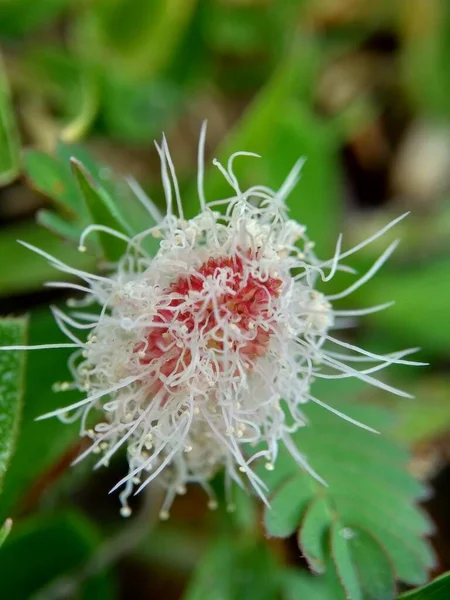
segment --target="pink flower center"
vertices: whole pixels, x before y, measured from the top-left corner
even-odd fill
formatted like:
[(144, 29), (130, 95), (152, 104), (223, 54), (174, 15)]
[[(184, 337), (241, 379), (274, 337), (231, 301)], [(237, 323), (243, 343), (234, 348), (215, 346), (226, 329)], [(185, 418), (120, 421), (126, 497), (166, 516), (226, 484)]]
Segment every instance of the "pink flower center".
[[(251, 368), (252, 362), (266, 353), (270, 337), (270, 326), (274, 318), (273, 300), (278, 297), (282, 280), (272, 277), (265, 278), (246, 273), (243, 259), (236, 255), (217, 259), (211, 258), (198, 269), (198, 273), (178, 278), (167, 290), (166, 301), (153, 320), (154, 326), (148, 329), (145, 342), (136, 345), (135, 352), (140, 352), (140, 363), (144, 365), (155, 364), (155, 371), (150, 374), (155, 384), (159, 374), (165, 376), (180, 373), (191, 364), (192, 356), (187, 340), (202, 338), (204, 342), (203, 348), (206, 353), (212, 349), (216, 351), (216, 363), (221, 371), (221, 357), (225, 351), (238, 353), (246, 368)], [(208, 281), (220, 280), (223, 284), (218, 286), (219, 293), (207, 296)]]

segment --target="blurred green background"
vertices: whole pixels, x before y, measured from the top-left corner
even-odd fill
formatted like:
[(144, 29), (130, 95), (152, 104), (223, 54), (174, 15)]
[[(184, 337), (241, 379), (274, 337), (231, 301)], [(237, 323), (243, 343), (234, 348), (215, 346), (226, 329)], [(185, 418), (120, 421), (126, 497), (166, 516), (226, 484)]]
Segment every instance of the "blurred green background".
[[(291, 214), (306, 225), (321, 257), (331, 254), (340, 231), (347, 246), (365, 238), (402, 212), (412, 212), (397, 228), (352, 260), (352, 265), (364, 272), (395, 236), (403, 238), (399, 249), (375, 279), (348, 299), (352, 308), (396, 300), (394, 307), (366, 318), (349, 336), (375, 350), (392, 351), (411, 346), (421, 346), (420, 359), (431, 362), (427, 369), (391, 369), (388, 380), (414, 394), (415, 400), (394, 400), (370, 389), (365, 396), (392, 408), (392, 436), (413, 446), (412, 472), (433, 484), (434, 496), (426, 505), (438, 525), (434, 543), (440, 558), (439, 572), (450, 568), (450, 520), (446, 508), (450, 494), (449, 300), (450, 290), (450, 2), (445, 0), (56, 0), (0, 0), (0, 185), (0, 313), (11, 316), (30, 311), (30, 341), (60, 339), (45, 307), (65, 297), (42, 288), (44, 282), (57, 276), (44, 260), (15, 243), (23, 238), (74, 265), (94, 269), (93, 259), (76, 251), (76, 238), (84, 219), (76, 213), (68, 158), (74, 154), (121, 200), (121, 176), (133, 175), (157, 203), (162, 204), (159, 164), (152, 142), (166, 132), (188, 210), (195, 211), (195, 184), (198, 136), (202, 119), (208, 119), (207, 158), (223, 157), (238, 149), (261, 153), (262, 159), (242, 159), (237, 170), (245, 183), (279, 186), (298, 156), (307, 156), (301, 182), (290, 198)], [(204, 549), (211, 522), (200, 493), (194, 490), (176, 504), (173, 517), (167, 524), (157, 526), (154, 510), (147, 515), (144, 528), (152, 533), (143, 537), (141, 523), (122, 532), (115, 499), (106, 495), (123, 464), (91, 478), (89, 464), (67, 469), (79, 448), (74, 428), (47, 421), (36, 425), (33, 418), (55, 406), (50, 384), (65, 377), (65, 353), (29, 355), (22, 427), (0, 499), (0, 518), (12, 515), (16, 520), (7, 555), (0, 568), (10, 598), (180, 598), (193, 567)], [(87, 573), (79, 573), (100, 543), (119, 550), (107, 569), (88, 563)], [(207, 197), (224, 197), (228, 191), (219, 174), (207, 167)], [(18, 560), (30, 566), (20, 591), (13, 573)], [(77, 591), (61, 574), (77, 571)], [(289, 546), (275, 543), (275, 554), (289, 556)], [(338, 289), (348, 281), (343, 276), (330, 284)], [(54, 597), (41, 590), (55, 584)], [(41, 561), (34, 560), (43, 539)]]

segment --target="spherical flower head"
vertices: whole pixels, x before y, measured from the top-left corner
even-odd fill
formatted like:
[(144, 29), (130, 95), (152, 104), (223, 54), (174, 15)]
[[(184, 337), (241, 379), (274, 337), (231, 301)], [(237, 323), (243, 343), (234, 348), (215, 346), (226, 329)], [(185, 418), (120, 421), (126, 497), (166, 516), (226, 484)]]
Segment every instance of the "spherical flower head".
[[(298, 179), (303, 160), (297, 163), (278, 192), (259, 185), (242, 191), (233, 173), (233, 159), (243, 152), (232, 156), (226, 168), (214, 161), (234, 191), (230, 199), (206, 201), (203, 190), (203, 155), (205, 128), (201, 131), (199, 156), (199, 215), (185, 220), (176, 177), (165, 139), (158, 147), (168, 211), (156, 224), (127, 241), (127, 249), (108, 277), (73, 270), (49, 256), (55, 267), (79, 275), (85, 282), (86, 298), (70, 303), (89, 307), (88, 311), (73, 310), (70, 315), (53, 308), (58, 325), (78, 348), (69, 362), (74, 381), (61, 387), (75, 387), (85, 392), (85, 398), (74, 405), (48, 413), (64, 420), (81, 419), (81, 435), (92, 439), (86, 454), (100, 454), (98, 465), (105, 465), (118, 450), (125, 447), (130, 471), (114, 488), (121, 488), (122, 515), (129, 516), (128, 498), (155, 479), (167, 489), (161, 516), (166, 518), (175, 495), (185, 493), (187, 483), (198, 482), (209, 494), (211, 508), (216, 504), (209, 480), (222, 468), (228, 481), (244, 486), (245, 478), (265, 502), (265, 485), (253, 470), (255, 459), (264, 460), (268, 469), (275, 469), (279, 447), (282, 443), (299, 463), (319, 479), (292, 440), (292, 434), (307, 423), (301, 407), (310, 400), (349, 419), (310, 394), (314, 378), (357, 377), (385, 389), (402, 393), (370, 376), (373, 372), (399, 361), (410, 351), (380, 357), (335, 338), (333, 332), (345, 319), (384, 307), (353, 311), (336, 311), (331, 302), (352, 292), (372, 276), (395, 248), (392, 244), (367, 274), (341, 293), (327, 297), (315, 288), (319, 280), (326, 282), (339, 270), (351, 270), (340, 262), (382, 233), (343, 253), (340, 237), (332, 260), (321, 261), (315, 255), (305, 227), (289, 218), (285, 200)], [(142, 247), (148, 235), (159, 240), (159, 251), (152, 257)], [(133, 188), (154, 217), (158, 211), (133, 183)], [(376, 364), (361, 371), (350, 365), (363, 359)], [(75, 335), (73, 329), (89, 332), (84, 342)], [(80, 245), (96, 227), (90, 226), (83, 234)]]

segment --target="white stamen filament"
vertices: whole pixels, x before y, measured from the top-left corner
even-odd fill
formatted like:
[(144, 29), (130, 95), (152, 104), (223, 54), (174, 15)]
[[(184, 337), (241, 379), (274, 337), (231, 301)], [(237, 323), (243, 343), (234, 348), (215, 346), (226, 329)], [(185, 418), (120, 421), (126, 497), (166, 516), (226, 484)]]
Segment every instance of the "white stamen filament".
[[(372, 278), (396, 249), (397, 240), (388, 247), (365, 274), (341, 292), (327, 296), (314, 289), (319, 279), (328, 282), (339, 271), (356, 272), (342, 261), (375, 240), (406, 216), (401, 215), (367, 240), (342, 253), (343, 236), (339, 236), (332, 260), (321, 261), (315, 254), (304, 226), (289, 218), (285, 199), (298, 181), (305, 158), (298, 160), (277, 192), (261, 185), (242, 190), (233, 169), (234, 159), (258, 154), (236, 151), (225, 166), (213, 161), (233, 190), (231, 198), (206, 202), (204, 188), (205, 123), (200, 132), (197, 186), (200, 209), (198, 216), (185, 221), (179, 186), (165, 136), (156, 148), (161, 160), (161, 172), (167, 207), (163, 217), (133, 179), (127, 179), (131, 190), (150, 215), (141, 232), (132, 238), (102, 225), (89, 225), (80, 238), (83, 247), (88, 234), (105, 232), (125, 241), (124, 254), (108, 277), (75, 269), (28, 243), (21, 243), (47, 260), (57, 270), (80, 278), (85, 284), (51, 282), (46, 285), (86, 293), (85, 298), (67, 302), (78, 309), (67, 314), (57, 307), (51, 307), (57, 324), (72, 343), (5, 347), (10, 350), (76, 348), (68, 364), (74, 381), (57, 384), (58, 391), (75, 388), (86, 391), (83, 399), (38, 418), (43, 419), (55, 416), (66, 422), (80, 418), (81, 434), (91, 438), (91, 445), (74, 463), (91, 454), (100, 454), (96, 467), (105, 466), (121, 447), (127, 448), (129, 471), (110, 491), (121, 488), (122, 515), (129, 516), (128, 498), (156, 478), (168, 491), (160, 516), (167, 519), (174, 496), (185, 492), (187, 483), (198, 482), (206, 490), (212, 507), (217, 505), (209, 481), (220, 467), (225, 470), (228, 505), (232, 506), (230, 486), (232, 481), (243, 487), (242, 473), (259, 497), (267, 503), (265, 482), (252, 470), (255, 460), (265, 460), (267, 471), (275, 468), (280, 447), (284, 446), (299, 465), (321, 483), (327, 485), (298, 449), (291, 435), (309, 423), (301, 407), (310, 401), (357, 426), (375, 432), (369, 425), (362, 424), (310, 394), (313, 379), (338, 379), (354, 377), (389, 392), (408, 397), (406, 393), (370, 375), (392, 365), (420, 365), (424, 363), (403, 359), (417, 349), (379, 355), (329, 335), (331, 330), (348, 325), (347, 319), (386, 309), (391, 303), (361, 309), (335, 310), (330, 302), (346, 297)], [(151, 258), (142, 246), (147, 235), (161, 240), (158, 252)], [(372, 363), (357, 370), (353, 363)]]

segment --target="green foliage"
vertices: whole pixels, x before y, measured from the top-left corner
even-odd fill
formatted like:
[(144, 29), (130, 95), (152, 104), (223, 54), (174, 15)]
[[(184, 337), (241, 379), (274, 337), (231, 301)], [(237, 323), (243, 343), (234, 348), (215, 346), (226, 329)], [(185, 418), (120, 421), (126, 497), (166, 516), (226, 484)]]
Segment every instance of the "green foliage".
[(313, 576), (297, 569), (292, 569), (286, 570), (282, 573), (280, 585), (282, 594), (282, 600), (347, 600), (341, 585), (340, 585), (334, 565), (331, 563), (327, 565), (326, 573), (320, 576)]
[(34, 189), (53, 201), (58, 208), (64, 213), (74, 218), (80, 215), (82, 208), (79, 201), (75, 183), (73, 178), (63, 163), (54, 157), (39, 151), (30, 149), (24, 153), (24, 168), (25, 174), (29, 182)]
[[(268, 534), (285, 538), (298, 530), (299, 545), (312, 570), (320, 573), (326, 570), (326, 561), (330, 553), (345, 593), (352, 599), (369, 598), (384, 600), (393, 595), (394, 578), (413, 584), (426, 582), (428, 570), (434, 565), (434, 557), (428, 544), (422, 537), (432, 532), (429, 520), (415, 504), (427, 491), (409, 475), (405, 468), (407, 454), (384, 435), (372, 434), (349, 423), (315, 405), (306, 405), (305, 412), (312, 425), (292, 436), (295, 444), (307, 456), (312, 468), (328, 483), (326, 487), (301, 470), (287, 452), (282, 452), (277, 461), (275, 470), (269, 472), (262, 467), (258, 472), (269, 487), (271, 507), (265, 509), (264, 522)], [(389, 414), (370, 405), (340, 402), (336, 406), (348, 415), (383, 431), (389, 420)], [(335, 394), (345, 393), (336, 381)]]
[[(3, 482), (9, 463), (14, 452), (22, 410), (23, 381), (24, 375), (25, 357), (22, 351), (0, 351), (0, 481), (0, 487)], [(0, 346), (7, 346), (24, 345), (26, 337), (26, 319), (0, 319)]]
[(44, 25), (51, 20), (56, 18), (61, 11), (69, 4), (70, 0), (40, 0), (38, 3), (33, 0), (12, 0), (0, 3), (0, 35), (7, 37), (24, 35)]
[[(51, 156), (40, 151), (30, 150), (24, 153), (24, 167), (26, 176), (33, 187), (52, 201), (59, 214), (50, 213), (45, 210), (39, 213), (38, 218), (40, 222), (62, 237), (77, 241), (83, 230), (92, 220), (89, 208), (91, 203), (85, 197), (83, 193), (87, 192), (90, 200), (99, 196), (94, 188), (91, 192), (92, 184), (87, 178), (93, 178), (104, 180), (104, 170), (96, 163), (88, 152), (78, 146), (59, 143), (55, 156)], [(71, 160), (84, 163), (82, 167), (75, 171), (71, 171)], [(102, 188), (102, 197), (99, 204), (103, 204), (103, 197), (108, 193)], [(84, 186), (81, 190), (79, 181)]]
[[(448, 400), (448, 391), (450, 387), (450, 382), (448, 377), (444, 375), (440, 376), (430, 375), (431, 376), (418, 378), (410, 383), (410, 389), (417, 401), (411, 402), (394, 401), (389, 405), (396, 417), (396, 423), (393, 433), (395, 437), (403, 443), (413, 444), (425, 440), (429, 440), (436, 436), (443, 435), (450, 426), (450, 406)], [(424, 411), (424, 401), (427, 405)]]
[(366, 600), (388, 600), (394, 597), (395, 589), (395, 572), (391, 561), (383, 549), (377, 541), (362, 529), (358, 529), (357, 534), (351, 542), (351, 558), (355, 565), (357, 572), (357, 576), (365, 593)]
[(88, 270), (95, 269), (95, 263), (92, 257), (78, 252), (74, 247), (32, 222), (25, 222), (22, 224), (12, 225), (4, 229), (0, 236), (0, 255), (9, 259), (0, 261), (0, 296), (11, 294), (31, 291), (41, 289), (45, 282), (66, 279), (70, 279), (69, 275), (59, 272), (40, 256), (19, 244), (16, 240), (21, 240), (33, 245), (42, 250), (50, 253), (73, 267)]
[[(92, 223), (101, 225), (117, 231), (121, 234), (126, 234), (126, 225), (122, 222), (114, 204), (108, 195), (104, 194), (102, 189), (96, 186), (85, 169), (82, 164), (75, 159), (71, 159), (72, 168), (80, 189), (81, 194), (85, 201), (91, 217)], [(103, 252), (105, 257), (112, 261), (119, 260), (123, 254), (125, 249), (124, 241), (101, 230), (98, 234)]]
[[(34, 421), (37, 417), (55, 408), (60, 404), (65, 404), (79, 399), (78, 392), (65, 392), (64, 397), (56, 395), (52, 390), (53, 383), (67, 379), (68, 371), (66, 363), (71, 350), (32, 351), (28, 353), (25, 377), (25, 392), (22, 421), (18, 434), (15, 451), (6, 474), (2, 493), (0, 497), (0, 514), (2, 519), (13, 513), (28, 490), (34, 488), (37, 498), (42, 491), (39, 485), (39, 476), (59, 463), (69, 467), (71, 456), (65, 456), (69, 448), (77, 450), (77, 425), (63, 425), (56, 419), (50, 419), (39, 422)], [(31, 314), (29, 326), (29, 341), (31, 345), (41, 343), (56, 343), (65, 341), (48, 310)], [(0, 352), (0, 361), (9, 360), (13, 357), (18, 361), (24, 361), (25, 353), (6, 353)], [(36, 497), (30, 497), (28, 501), (35, 502)], [(32, 460), (30, 460), (30, 449), (32, 449)], [(52, 352), (51, 358), (46, 352)]]
[(442, 2), (438, 0), (430, 0), (425, 2), (416, 2), (417, 7), (406, 16), (403, 30), (404, 46), (402, 66), (406, 85), (412, 99), (429, 115), (444, 118), (448, 118), (450, 106), (449, 98), (450, 90), (450, 79), (448, 75), (447, 63), (450, 50), (449, 36), (450, 28), (450, 8), (447, 2)]
[(89, 27), (93, 42), (90, 48), (78, 48), (81, 53), (91, 53), (99, 59), (111, 53), (123, 72), (126, 72), (137, 85), (144, 76), (150, 77), (162, 71), (170, 65), (190, 23), (196, 4), (196, 0), (173, 0), (164, 4), (153, 0), (143, 3), (129, 3), (125, 0), (99, 1), (91, 13), (87, 15), (80, 25), (83, 29)]
[[(60, 582), (56, 589), (71, 590), (71, 597), (81, 597), (87, 600), (112, 600), (115, 596), (113, 584), (107, 573), (89, 573), (83, 578), (81, 570), (92, 556), (100, 540), (99, 535), (86, 519), (75, 513), (67, 513), (48, 518), (39, 517), (17, 525), (0, 551), (0, 576), (3, 594), (10, 598), (48, 598), (52, 580)], [(26, 565), (20, 578), (17, 578), (16, 564)]]
[(398, 598), (398, 600), (447, 600), (450, 596), (450, 573), (446, 573), (427, 585), (418, 589), (402, 594)]
[[(335, 154), (337, 141), (332, 127), (315, 116), (308, 106), (297, 101), (302, 85), (302, 74), (305, 79), (311, 79), (310, 70), (315, 58), (315, 48), (306, 49), (302, 47), (296, 49), (260, 92), (216, 154), (224, 164), (233, 152), (246, 151), (258, 153), (263, 158), (241, 157), (235, 161), (233, 168), (243, 189), (258, 182), (278, 190), (294, 165), (302, 156), (308, 159), (302, 169), (300, 182), (287, 199), (291, 217), (307, 225), (309, 234), (322, 254), (329, 252), (338, 234), (338, 175)], [(234, 193), (216, 167), (209, 167), (205, 180), (206, 198), (224, 198)], [(188, 198), (188, 212), (194, 212), (197, 208), (196, 192), (192, 191)]]
[[(97, 162), (88, 152), (79, 146), (59, 143), (55, 157), (42, 152), (30, 150), (25, 153), (24, 164), (26, 175), (33, 187), (52, 201), (57, 212), (42, 209), (38, 214), (38, 222), (64, 239), (77, 243), (84, 228), (90, 224), (99, 224), (113, 229), (125, 235), (135, 235), (154, 225), (155, 221), (126, 182), (111, 177), (111, 171)], [(99, 232), (96, 237), (90, 236), (87, 242), (88, 249), (93, 253), (101, 251), (109, 260), (117, 260), (123, 253), (125, 246), (123, 241), (104, 232)], [(152, 256), (159, 247), (155, 239), (149, 237), (143, 240), (143, 246)]]
[(268, 548), (259, 542), (251, 541), (245, 538), (236, 539), (223, 535), (214, 541), (212, 546), (208, 548), (196, 569), (183, 600), (227, 600), (244, 598), (248, 600), (272, 600), (276, 598), (279, 585), (279, 568)]
[[(2, 61), (0, 59), (0, 185), (8, 184), (18, 176), (20, 168), (20, 142), (15, 119), (12, 108), (9, 87), (4, 73)], [(1, 10), (0, 12), (0, 21), (1, 19)]]
[[(0, 185), (8, 186), (0, 203), (0, 220), (20, 217), (22, 182), (37, 192), (42, 203), (35, 222), (15, 222), (2, 227), (0, 238), (0, 296), (6, 312), (41, 301), (33, 295), (46, 281), (69, 277), (50, 267), (43, 258), (16, 243), (21, 238), (77, 268), (93, 271), (120, 257), (125, 243), (101, 231), (88, 236), (86, 254), (76, 251), (83, 228), (96, 223), (132, 236), (155, 224), (133, 189), (102, 164), (110, 158), (122, 173), (137, 172), (148, 163), (148, 181), (157, 176), (149, 145), (164, 129), (175, 142), (171, 149), (176, 163), (194, 170), (194, 136), (202, 119), (209, 118), (209, 144), (231, 129), (215, 154), (224, 163), (235, 150), (259, 152), (263, 158), (236, 158), (235, 171), (242, 185), (265, 184), (278, 189), (298, 157), (307, 157), (298, 185), (289, 198), (290, 214), (306, 225), (321, 257), (330, 253), (342, 228), (347, 238), (363, 238), (375, 219), (383, 224), (403, 209), (396, 190), (372, 199), (369, 188), (373, 177), (387, 187), (395, 178), (397, 151), (411, 126), (438, 121), (445, 131), (449, 121), (450, 4), (440, 0), (418, 0), (345, 3), (287, 0), (241, 2), (181, 0), (137, 2), (106, 0), (78, 3), (67, 0), (12, 0), (0, 3), (0, 34), (8, 79), (0, 74)], [(353, 330), (356, 340), (366, 336), (385, 346), (422, 345), (424, 357), (433, 357), (433, 375), (402, 375), (406, 388), (417, 395), (416, 402), (392, 401), (387, 412), (367, 405), (354, 389), (336, 383), (314, 394), (383, 432), (380, 437), (358, 429), (312, 404), (304, 407), (312, 425), (296, 434), (295, 442), (329, 487), (310, 479), (283, 451), (273, 471), (259, 470), (269, 487), (272, 507), (263, 513), (268, 534), (278, 537), (296, 535), (299, 549), (314, 576), (297, 566), (288, 542), (261, 539), (257, 502), (242, 490), (235, 492), (236, 511), (227, 517), (222, 510), (209, 535), (214, 540), (194, 574), (186, 600), (393, 600), (396, 579), (415, 585), (425, 581), (434, 559), (425, 537), (432, 529), (417, 504), (427, 491), (407, 473), (409, 455), (389, 440), (416, 443), (444, 436), (449, 427), (448, 376), (438, 371), (448, 357), (447, 309), (450, 277), (448, 201), (432, 197), (415, 204), (416, 219), (407, 219), (392, 233), (405, 241), (376, 279), (347, 300), (355, 308), (394, 299), (397, 305), (365, 319), (366, 329)], [(76, 391), (59, 396), (50, 390), (54, 381), (67, 379), (68, 350), (0, 354), (0, 381), (6, 371), (8, 406), (0, 423), (0, 481), (7, 465), (0, 501), (0, 520), (12, 514), (15, 528), (0, 550), (1, 597), (45, 597), (52, 579), (80, 571), (101, 543), (98, 534), (76, 514), (41, 521), (40, 511), (59, 502), (55, 489), (79, 450), (76, 424), (64, 426), (55, 419), (35, 423), (35, 417), (78, 399)], [(183, 546), (182, 532), (172, 520), (173, 537), (149, 536), (154, 546), (143, 568), (164, 562), (186, 572), (205, 543), (201, 531)], [(63, 340), (51, 317), (38, 309), (31, 312), (30, 343), (49, 343)], [(421, 589), (398, 596), (407, 600), (444, 600), (450, 596), (448, 574)], [(115, 595), (107, 576), (102, 575), (70, 594), (84, 598), (111, 598)], [(204, 173), (207, 199), (225, 197), (234, 193), (214, 166)], [(0, 325), (0, 344), (23, 343), (23, 321), (9, 319)], [(199, 210), (194, 176), (188, 178), (179, 178), (189, 217)], [(351, 262), (362, 273), (386, 238)], [(87, 505), (90, 513), (103, 515), (103, 490)], [(84, 146), (71, 144), (89, 134), (86, 144), (103, 158), (98, 162)], [(158, 241), (148, 236), (142, 243), (151, 256), (158, 248)], [(26, 383), (22, 422), (21, 415), (22, 369)], [(385, 394), (371, 392), (373, 402), (386, 404)], [(19, 129), (27, 146), (20, 161)], [(8, 532), (9, 520), (0, 530), (0, 545)], [(97, 491), (98, 477), (85, 486)], [(14, 327), (18, 337), (2, 339)], [(330, 282), (328, 292), (348, 275)], [(73, 488), (68, 502), (79, 500)], [(0, 382), (0, 404), (6, 397)], [(341, 401), (347, 390), (352, 402)]]
[[(409, 270), (402, 270), (400, 278), (398, 273), (387, 270), (377, 276), (377, 280), (362, 288), (359, 293), (359, 301), (376, 304), (389, 298), (395, 298), (395, 305), (386, 310), (370, 316), (370, 320), (375, 326), (380, 325), (386, 330), (390, 330), (393, 336), (401, 337), (408, 343), (419, 340), (433, 354), (444, 351), (448, 346), (448, 336), (443, 325), (447, 319), (447, 299), (450, 293), (450, 285), (448, 275), (450, 262), (446, 258), (441, 260), (414, 267)], [(427, 318), (417, 318), (424, 306), (426, 306)], [(439, 284), (439, 293), (430, 293), (437, 281)]]

